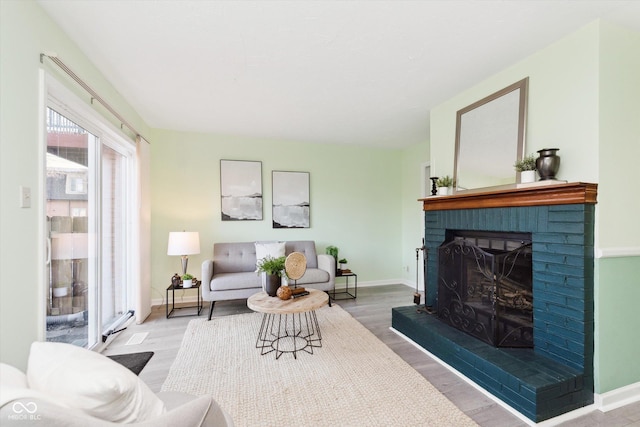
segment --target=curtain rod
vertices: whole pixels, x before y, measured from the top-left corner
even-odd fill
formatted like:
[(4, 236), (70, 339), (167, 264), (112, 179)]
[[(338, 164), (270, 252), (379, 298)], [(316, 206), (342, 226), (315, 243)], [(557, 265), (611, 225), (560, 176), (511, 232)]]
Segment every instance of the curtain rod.
[(116, 111), (101, 97), (90, 87), (76, 74), (54, 54), (50, 54), (40, 53), (40, 62), (43, 63), (45, 57), (51, 60), (55, 64), (77, 83), (87, 92), (92, 96), (91, 102), (93, 105), (93, 100), (95, 99), (115, 117), (120, 121), (121, 125), (120, 127), (126, 126), (137, 137), (144, 140), (150, 144), (149, 140), (143, 136), (126, 120)]

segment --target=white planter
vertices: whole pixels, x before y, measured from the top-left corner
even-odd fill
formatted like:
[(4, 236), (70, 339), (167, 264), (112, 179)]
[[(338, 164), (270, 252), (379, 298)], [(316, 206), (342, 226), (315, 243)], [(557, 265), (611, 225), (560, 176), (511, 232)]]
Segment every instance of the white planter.
[(536, 171), (534, 170), (528, 170), (526, 171), (522, 171), (520, 174), (520, 182), (523, 183), (531, 183), (536, 181)]
[(188, 280), (183, 280), (183, 288), (191, 288), (193, 284), (192, 278)]
[(449, 188), (447, 187), (438, 187), (438, 194), (439, 196), (448, 195), (449, 193)]

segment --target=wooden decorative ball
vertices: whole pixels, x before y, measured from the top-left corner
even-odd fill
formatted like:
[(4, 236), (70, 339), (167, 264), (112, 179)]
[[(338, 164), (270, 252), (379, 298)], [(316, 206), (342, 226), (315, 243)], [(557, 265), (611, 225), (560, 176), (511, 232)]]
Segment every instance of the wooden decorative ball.
[(282, 300), (289, 300), (292, 294), (292, 290), (287, 286), (280, 286), (277, 291), (277, 296)]

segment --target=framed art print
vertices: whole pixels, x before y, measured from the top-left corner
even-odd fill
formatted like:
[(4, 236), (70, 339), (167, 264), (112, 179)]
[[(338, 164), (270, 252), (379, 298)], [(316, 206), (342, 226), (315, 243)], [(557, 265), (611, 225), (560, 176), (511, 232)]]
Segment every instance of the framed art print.
[(256, 161), (220, 160), (220, 169), (221, 207), (221, 217), (222, 221), (232, 221), (263, 220), (262, 169), (262, 162)]
[(273, 228), (310, 228), (310, 201), (309, 180), (310, 174), (307, 172), (298, 172), (272, 171), (272, 187), (273, 203), (272, 214)]

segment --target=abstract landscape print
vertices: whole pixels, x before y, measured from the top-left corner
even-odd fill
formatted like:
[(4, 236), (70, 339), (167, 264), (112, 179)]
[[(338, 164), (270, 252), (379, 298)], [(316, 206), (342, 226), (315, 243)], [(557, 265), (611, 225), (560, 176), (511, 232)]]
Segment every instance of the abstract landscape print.
[(310, 192), (309, 190), (310, 174), (307, 172), (272, 171), (272, 185), (273, 203), (272, 216), (273, 228), (310, 228)]
[(220, 160), (221, 213), (221, 221), (263, 220), (262, 172), (262, 163), (257, 161)]

